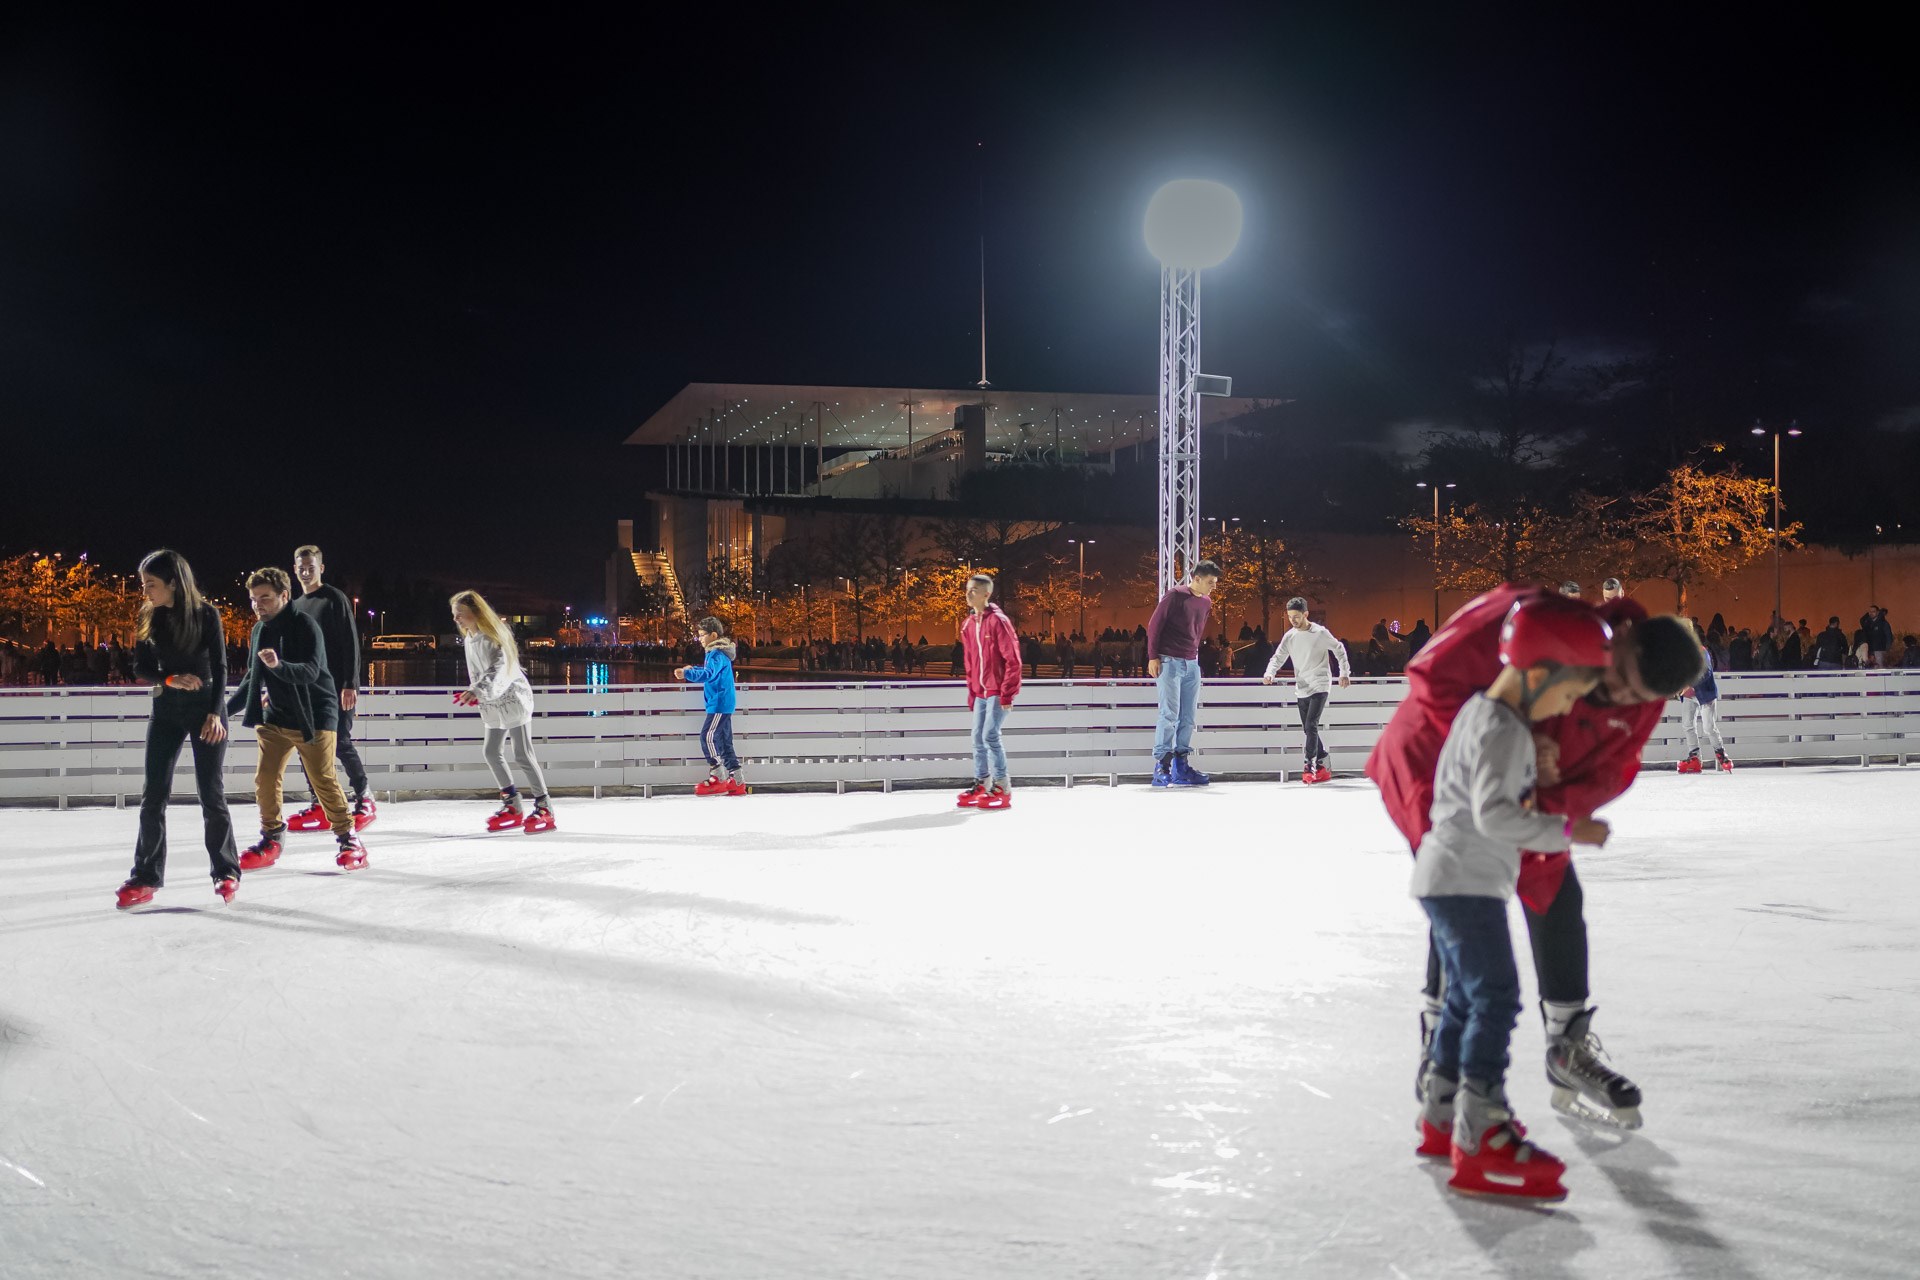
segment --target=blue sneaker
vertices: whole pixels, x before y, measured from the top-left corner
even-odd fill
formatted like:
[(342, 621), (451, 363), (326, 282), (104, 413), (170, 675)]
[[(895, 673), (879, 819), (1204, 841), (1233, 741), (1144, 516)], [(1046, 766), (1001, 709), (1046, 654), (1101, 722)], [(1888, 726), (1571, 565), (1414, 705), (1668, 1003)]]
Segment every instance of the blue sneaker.
[(1204, 786), (1210, 784), (1210, 776), (1193, 769), (1184, 753), (1173, 756), (1171, 771), (1173, 786)]
[(1152, 781), (1152, 786), (1156, 788), (1163, 788), (1173, 785), (1173, 778), (1171, 772), (1172, 757), (1164, 757), (1156, 760)]

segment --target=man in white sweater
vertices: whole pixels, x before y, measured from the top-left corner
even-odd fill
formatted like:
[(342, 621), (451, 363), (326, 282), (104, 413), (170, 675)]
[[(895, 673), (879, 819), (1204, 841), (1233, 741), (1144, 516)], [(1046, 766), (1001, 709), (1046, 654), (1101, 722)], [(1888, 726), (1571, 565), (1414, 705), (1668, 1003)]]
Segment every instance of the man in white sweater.
[(1308, 618), (1308, 603), (1303, 597), (1290, 598), (1286, 609), (1289, 625), (1270, 660), (1264, 676), (1264, 684), (1273, 684), (1282, 665), (1291, 659), (1294, 669), (1298, 709), (1305, 737), (1304, 760), (1301, 782), (1311, 784), (1332, 781), (1327, 751), (1319, 733), (1319, 722), (1331, 689), (1330, 655), (1338, 659), (1340, 687), (1346, 688), (1350, 682), (1350, 664), (1346, 646), (1327, 629)]

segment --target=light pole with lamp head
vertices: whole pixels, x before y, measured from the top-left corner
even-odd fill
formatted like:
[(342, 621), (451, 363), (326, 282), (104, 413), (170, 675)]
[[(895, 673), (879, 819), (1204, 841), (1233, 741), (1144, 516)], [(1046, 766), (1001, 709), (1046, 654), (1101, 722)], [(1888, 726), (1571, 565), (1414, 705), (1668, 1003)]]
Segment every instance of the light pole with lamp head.
[(1084, 583), (1086, 547), (1097, 541), (1091, 539), (1083, 540), (1068, 538), (1068, 543), (1077, 545), (1079, 549), (1079, 560), (1076, 593), (1079, 609), (1079, 619), (1077, 631), (1083, 638), (1086, 634), (1085, 617)]
[(1752, 434), (1758, 436), (1772, 435), (1773, 445), (1773, 488), (1774, 492), (1773, 539), (1774, 566), (1775, 570), (1774, 619), (1773, 628), (1777, 629), (1782, 620), (1781, 557), (1780, 552), (1781, 508), (1781, 435), (1798, 438), (1803, 433), (1794, 419), (1784, 430), (1766, 427), (1760, 420), (1756, 420), (1751, 430)]
[(1440, 588), (1438, 574), (1438, 547), (1439, 527), (1438, 523), (1440, 492), (1442, 488), (1451, 490), (1457, 487), (1454, 482), (1443, 483), (1422, 481), (1416, 483), (1416, 487), (1430, 489), (1432, 494), (1432, 525), (1433, 529), (1432, 546), (1433, 598), (1433, 629), (1437, 631), (1441, 625), (1440, 610)]
[(1221, 183), (1184, 178), (1162, 185), (1149, 202), (1144, 225), (1145, 243), (1161, 265), (1159, 396), (1158, 586), (1162, 596), (1199, 561), (1200, 395), (1230, 393), (1229, 381), (1200, 374), (1199, 272), (1218, 265), (1232, 253), (1240, 235), (1244, 215), (1237, 195)]

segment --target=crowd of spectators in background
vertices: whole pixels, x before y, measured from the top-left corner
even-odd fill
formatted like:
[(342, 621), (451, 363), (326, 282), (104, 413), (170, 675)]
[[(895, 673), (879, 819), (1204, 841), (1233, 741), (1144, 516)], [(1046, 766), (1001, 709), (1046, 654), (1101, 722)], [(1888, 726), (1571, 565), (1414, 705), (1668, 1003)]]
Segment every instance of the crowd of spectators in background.
[[(1836, 614), (1820, 632), (1811, 631), (1808, 618), (1751, 628), (1732, 628), (1718, 612), (1708, 622), (1692, 619), (1721, 672), (1920, 666), (1920, 645), (1912, 634), (1896, 636), (1884, 606), (1870, 606), (1853, 628), (1844, 627)], [(962, 669), (959, 643), (932, 643), (920, 637), (794, 640), (762, 646), (759, 656), (774, 664), (809, 673), (946, 677)], [(1146, 630), (1107, 627), (1091, 638), (1076, 631), (1050, 635), (1021, 633), (1021, 652), (1029, 677), (1094, 678), (1145, 678)], [(134, 683), (131, 650), (115, 638), (97, 645), (30, 645), (0, 638), (0, 685), (121, 685)], [(1403, 633), (1398, 622), (1380, 618), (1363, 641), (1344, 636), (1355, 675), (1388, 676), (1400, 673), (1431, 637), (1424, 617)], [(1244, 620), (1234, 635), (1225, 630), (1203, 642), (1199, 660), (1204, 677), (1259, 677), (1275, 647), (1264, 627)], [(588, 645), (529, 650), (528, 657), (673, 667), (698, 660), (697, 644), (656, 642)], [(736, 666), (747, 667), (755, 661), (754, 645), (740, 638)], [(245, 655), (234, 649), (229, 661), (237, 666)]]

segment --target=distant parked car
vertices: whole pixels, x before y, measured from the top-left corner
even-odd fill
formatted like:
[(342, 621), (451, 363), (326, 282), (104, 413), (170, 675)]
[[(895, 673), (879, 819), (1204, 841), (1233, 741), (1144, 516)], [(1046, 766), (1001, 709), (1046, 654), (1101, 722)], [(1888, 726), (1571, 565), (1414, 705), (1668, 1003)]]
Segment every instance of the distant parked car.
[(402, 633), (390, 633), (374, 637), (370, 647), (375, 651), (425, 652), (433, 652), (437, 646), (433, 635)]
[(525, 649), (553, 649), (557, 646), (554, 638), (545, 636), (530, 637), (525, 643)]

